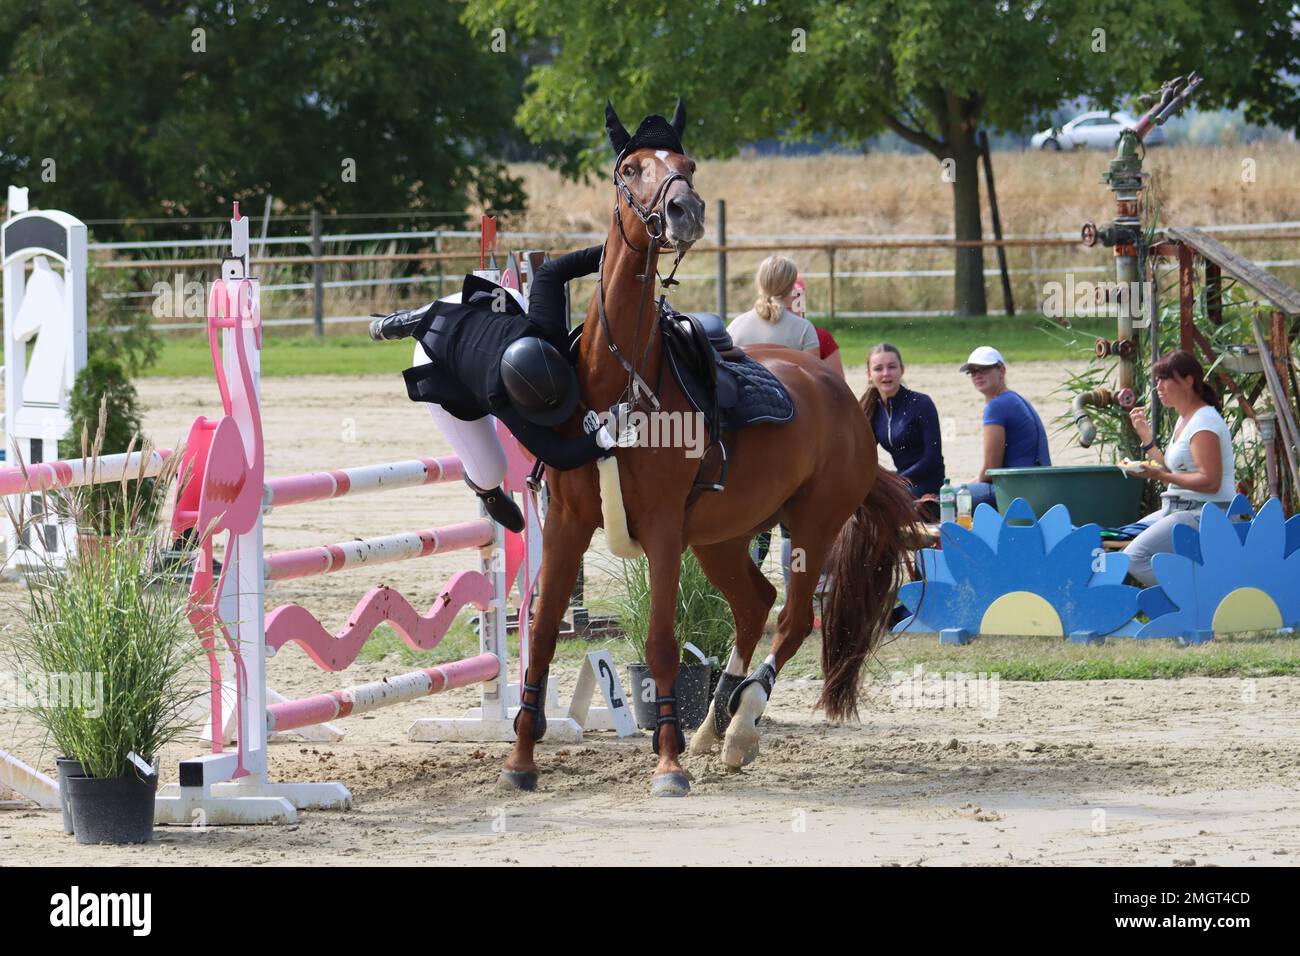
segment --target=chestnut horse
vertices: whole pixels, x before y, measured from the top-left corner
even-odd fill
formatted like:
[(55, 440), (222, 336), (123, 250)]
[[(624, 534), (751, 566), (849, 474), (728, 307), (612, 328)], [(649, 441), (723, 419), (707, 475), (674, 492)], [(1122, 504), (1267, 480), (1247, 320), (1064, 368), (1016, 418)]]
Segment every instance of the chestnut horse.
[[(692, 742), (692, 753), (708, 753), (725, 727), (722, 759), (736, 770), (758, 755), (758, 728), (776, 675), (812, 630), (814, 593), (822, 570), (830, 577), (822, 608), (824, 686), (819, 703), (833, 721), (855, 716), (860, 668), (883, 634), (895, 602), (900, 564), (915, 511), (902, 479), (878, 469), (875, 435), (858, 400), (843, 379), (816, 356), (772, 345), (746, 349), (784, 384), (795, 404), (795, 417), (789, 424), (756, 424), (725, 435), (730, 474), (724, 491), (691, 495), (700, 460), (674, 448), (636, 446), (615, 451), (628, 529), (647, 555), (651, 587), (651, 612), (646, 652), (660, 703), (651, 794), (680, 796), (690, 789), (680, 762), (684, 745), (671, 696), (680, 661), (673, 627), (683, 549), (692, 548), (705, 574), (728, 600), (735, 623), (735, 646), (708, 717)], [(662, 117), (648, 117), (633, 139), (607, 105), (607, 128), (617, 154), (615, 209), (604, 249), (600, 280), (583, 328), (577, 363), (584, 407), (600, 411), (632, 398), (630, 365), (657, 397), (660, 412), (688, 415), (693, 411), (671, 374), (665, 374), (653, 279), (660, 251), (675, 247), (678, 257), (703, 235), (704, 204), (692, 186), (695, 163), (678, 150), (636, 146), (649, 126), (673, 139)], [(544, 724), (544, 682), (581, 560), (603, 519), (597, 465), (566, 471), (547, 470), (550, 493), (531, 649), (515, 743), (501, 776), (502, 784), (526, 790), (536, 786), (535, 735)], [(790, 530), (795, 555), (784, 609), (780, 612), (770, 656), (744, 680), (777, 592), (750, 557), (751, 539), (779, 521)], [(685, 115), (680, 100), (670, 127), (680, 137)], [(581, 407), (567, 433), (579, 434)]]

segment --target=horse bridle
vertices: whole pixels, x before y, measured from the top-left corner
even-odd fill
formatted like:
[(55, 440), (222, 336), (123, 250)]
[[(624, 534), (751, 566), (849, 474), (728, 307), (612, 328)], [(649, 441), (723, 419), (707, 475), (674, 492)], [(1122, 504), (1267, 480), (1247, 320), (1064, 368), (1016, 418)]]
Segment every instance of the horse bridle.
[[(639, 203), (628, 185), (617, 173), (624, 157), (620, 156), (615, 165), (613, 178), (617, 192), (613, 213), (623, 244), (632, 251), (646, 255), (641, 275), (637, 277), (642, 282), (642, 291), (638, 298), (638, 310), (635, 337), (639, 336), (649, 289), (658, 271), (651, 268), (654, 254), (675, 247), (665, 240), (667, 191), (674, 182), (681, 180), (690, 185), (689, 177), (669, 167), (669, 174), (662, 180), (646, 206)], [(643, 392), (654, 410), (660, 410), (660, 401), (639, 373), (648, 361), (655, 331), (653, 323), (643, 353), (637, 367), (630, 363), (614, 341), (607, 317), (604, 298), (603, 269), (606, 254), (603, 249), (598, 271), (598, 314), (609, 348), (629, 375), (628, 385), (623, 398), (638, 407)], [(649, 241), (645, 249), (638, 248), (626, 235), (620, 209), (620, 198), (644, 225)], [(678, 248), (672, 269), (667, 278), (660, 278), (661, 286), (666, 289), (679, 283), (673, 278), (685, 253)], [(662, 295), (652, 323), (658, 321), (663, 308)]]

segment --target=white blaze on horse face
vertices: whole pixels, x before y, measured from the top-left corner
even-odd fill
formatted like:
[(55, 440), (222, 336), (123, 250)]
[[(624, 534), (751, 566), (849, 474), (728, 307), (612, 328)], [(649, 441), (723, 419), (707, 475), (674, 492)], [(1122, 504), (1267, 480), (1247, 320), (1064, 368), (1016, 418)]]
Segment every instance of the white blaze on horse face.
[(666, 150), (655, 150), (655, 157), (661, 160), (666, 160), (668, 153)]

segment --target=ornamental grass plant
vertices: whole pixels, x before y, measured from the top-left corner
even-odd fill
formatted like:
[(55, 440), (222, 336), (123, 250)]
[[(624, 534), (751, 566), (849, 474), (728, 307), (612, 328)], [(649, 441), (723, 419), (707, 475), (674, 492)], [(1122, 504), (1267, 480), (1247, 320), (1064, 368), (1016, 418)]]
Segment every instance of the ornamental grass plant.
[[(165, 746), (191, 730), (192, 704), (206, 692), (201, 663), (203, 653), (187, 616), (188, 580), (195, 558), (193, 550), (170, 541), (169, 527), (158, 520), (160, 496), (173, 486), (179, 455), (172, 455), (155, 481), (145, 481), (142, 474), (126, 474), (120, 481), (48, 494), (43, 522), (55, 517), (60, 533), (69, 536), (72, 528), (98, 530), (99, 536), (80, 535), (65, 560), (42, 556), (41, 564), (23, 569), (27, 589), (13, 598), (6, 642), (27, 712), (64, 756), (80, 761), (89, 777), (124, 777), (131, 773), (130, 753), (152, 764)], [(97, 463), (98, 440), (87, 460), (88, 471)]]

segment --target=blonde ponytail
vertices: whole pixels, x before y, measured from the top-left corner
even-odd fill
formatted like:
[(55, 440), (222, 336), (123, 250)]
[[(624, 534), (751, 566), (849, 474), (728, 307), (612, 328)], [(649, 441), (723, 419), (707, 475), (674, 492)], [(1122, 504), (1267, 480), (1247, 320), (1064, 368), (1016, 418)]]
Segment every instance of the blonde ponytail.
[(782, 299), (791, 292), (798, 277), (797, 265), (788, 258), (778, 255), (766, 257), (760, 264), (756, 274), (756, 287), (759, 294), (755, 302), (754, 310), (759, 318), (769, 323), (776, 323), (781, 319), (784, 308)]

